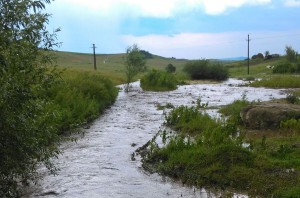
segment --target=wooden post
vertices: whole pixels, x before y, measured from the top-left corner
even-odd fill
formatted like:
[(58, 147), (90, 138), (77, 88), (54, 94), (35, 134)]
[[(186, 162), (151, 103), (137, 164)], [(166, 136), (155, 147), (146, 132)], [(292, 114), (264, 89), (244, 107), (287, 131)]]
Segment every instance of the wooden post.
[(96, 49), (95, 44), (93, 44), (93, 49), (94, 63), (94, 70), (97, 70), (96, 63), (96, 58), (95, 47)]

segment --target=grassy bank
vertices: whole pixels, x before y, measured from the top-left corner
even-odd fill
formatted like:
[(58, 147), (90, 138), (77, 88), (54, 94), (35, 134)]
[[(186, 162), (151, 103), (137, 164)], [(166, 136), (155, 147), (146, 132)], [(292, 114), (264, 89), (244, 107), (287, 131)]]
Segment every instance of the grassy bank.
[(246, 193), (251, 196), (272, 197), (294, 197), (299, 195), (300, 191), (300, 159), (299, 161), (300, 147), (298, 145), (300, 141), (300, 134), (298, 130), (292, 132), (290, 128), (280, 129), (274, 132), (268, 131), (260, 133), (246, 133), (238, 117), (241, 108), (250, 103), (241, 99), (241, 101), (236, 101), (229, 107), (223, 110), (230, 118), (226, 120), (212, 118), (204, 112), (199, 111), (198, 107), (187, 107), (183, 106), (173, 109), (166, 117), (166, 125), (176, 131), (175, 135), (168, 134), (165, 130), (159, 133), (165, 145), (158, 147), (154, 140), (150, 144), (147, 155), (144, 155), (144, 167), (151, 167), (160, 173), (182, 181), (182, 183), (199, 187), (210, 187), (236, 192)]
[(59, 116), (59, 120), (58, 124), (61, 131), (64, 131), (86, 123), (98, 117), (103, 110), (112, 104), (115, 100), (118, 94), (118, 90), (111, 81), (106, 78), (93, 74), (89, 72), (81, 72), (70, 71), (63, 73), (63, 77), (62, 81), (52, 88), (49, 94), (50, 97), (53, 101), (53, 108), (57, 111)]
[(300, 88), (300, 76), (290, 75), (275, 75), (277, 76), (273, 76), (251, 83), (251, 86), (257, 87), (261, 87), (278, 88)]

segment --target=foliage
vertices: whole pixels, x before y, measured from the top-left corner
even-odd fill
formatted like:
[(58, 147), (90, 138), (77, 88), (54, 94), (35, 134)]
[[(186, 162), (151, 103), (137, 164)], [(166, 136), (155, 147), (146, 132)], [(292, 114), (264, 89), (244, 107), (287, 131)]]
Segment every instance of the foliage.
[(139, 73), (146, 70), (146, 68), (145, 64), (146, 64), (144, 55), (142, 54), (140, 49), (139, 48), (135, 43), (133, 46), (127, 48), (126, 52), (125, 63), (126, 84), (125, 91), (128, 92), (130, 87), (129, 85), (133, 80), (134, 77)]
[(172, 65), (171, 63), (167, 65), (166, 70), (167, 72), (171, 73), (175, 73), (176, 69), (175, 65), (174, 67), (173, 64)]
[(192, 79), (206, 79), (223, 80), (227, 79), (229, 75), (228, 70), (228, 69), (219, 63), (212, 63), (207, 60), (203, 59), (203, 60), (190, 61), (185, 65), (184, 70), (186, 72), (190, 75)]
[(286, 46), (285, 50), (286, 54), (286, 57), (289, 62), (293, 62), (297, 60), (297, 57), (298, 53), (290, 46)]
[(143, 50), (140, 50), (140, 53), (142, 53), (146, 59), (152, 59), (153, 57), (153, 55), (147, 51)]
[(53, 57), (50, 52), (53, 46), (57, 45), (55, 41), (57, 29), (52, 35), (46, 29), (46, 25), (49, 15), (42, 12), (46, 5), (51, 0), (42, 0), (38, 1), (28, 0), (24, 1), (14, 0), (9, 1), (5, 0), (0, 0), (0, 110), (0, 197), (15, 197), (19, 196), (18, 183), (26, 184), (30, 181), (36, 181), (36, 170), (39, 164), (44, 164), (53, 174), (56, 170), (50, 159), (58, 155), (59, 151), (57, 146), (60, 138), (57, 134), (58, 112), (52, 109), (52, 101), (47, 97), (47, 93), (56, 82), (58, 74), (51, 65), (53, 62)]
[(300, 64), (296, 64), (286, 61), (281, 61), (280, 63), (273, 68), (273, 73), (277, 74), (294, 73), (299, 73), (300, 71)]
[[(264, 136), (261, 138), (252, 138), (243, 133), (240, 126), (242, 125), (237, 117), (241, 108), (249, 103), (244, 96), (242, 100), (237, 100), (227, 108), (223, 108), (222, 111), (229, 115), (229, 119), (223, 120), (212, 118), (204, 112), (200, 112), (198, 107), (191, 107), (181, 106), (174, 109), (166, 116), (166, 125), (176, 131), (175, 135), (170, 135), (163, 133), (162, 138), (165, 145), (158, 147), (154, 142), (150, 153), (144, 157), (143, 163), (148, 165), (151, 164), (158, 172), (176, 179), (180, 179), (184, 184), (192, 185), (200, 188), (205, 187), (209, 187), (225, 189), (234, 189), (235, 192), (247, 192), (250, 197), (255, 197), (259, 196), (266, 197), (277, 197), (286, 196), (293, 197), (298, 195), (300, 178), (299, 179), (300, 162), (299, 158), (300, 150), (297, 146), (300, 140), (298, 136), (279, 138), (267, 138)], [(281, 124), (282, 126), (295, 129), (299, 125), (298, 121), (291, 120)]]
[(77, 74), (72, 73), (72, 78), (65, 77), (64, 82), (53, 87), (49, 93), (50, 97), (54, 102), (53, 108), (57, 109), (60, 115), (59, 124), (60, 131), (64, 131), (86, 123), (96, 118), (105, 108), (109, 106), (115, 101), (118, 91), (116, 87), (114, 87), (110, 80), (92, 74), (86, 73), (81, 73)]
[(217, 127), (218, 123), (218, 122), (211, 118), (208, 114), (200, 112), (198, 108), (194, 107), (181, 106), (179, 107), (174, 109), (167, 115), (165, 119), (166, 121), (166, 125), (176, 130), (182, 131), (191, 135), (194, 135), (198, 133), (203, 133), (201, 132), (208, 130), (206, 129)]
[(287, 95), (286, 100), (288, 103), (293, 104), (300, 104), (300, 101), (299, 96), (294, 93), (291, 93)]
[(227, 119), (230, 121), (238, 124), (241, 125), (243, 124), (242, 120), (240, 116), (240, 113), (242, 109), (252, 103), (248, 102), (244, 96), (241, 100), (236, 100), (232, 103), (223, 107), (218, 111), (229, 118)]
[(282, 75), (280, 76), (274, 76), (253, 82), (250, 85), (254, 87), (260, 87), (279, 88), (300, 88), (300, 83), (299, 76)]
[(261, 53), (256, 54), (258, 55), (254, 55), (253, 54), (252, 59), (264, 59), (264, 55)]
[(298, 59), (298, 53), (290, 46), (286, 46), (286, 50), (285, 48), (286, 54), (286, 60), (282, 61), (277, 65), (274, 67), (273, 72), (274, 73), (281, 73), (279, 74), (288, 73), (300, 73), (300, 62)]
[(161, 91), (175, 90), (177, 87), (177, 81), (174, 75), (171, 74), (166, 72), (155, 70), (151, 70), (149, 73), (144, 76), (141, 80), (141, 86), (144, 90)]
[(300, 130), (300, 119), (291, 119), (283, 121), (282, 121), (280, 125), (281, 128), (291, 130), (289, 131), (298, 132), (299, 134)]

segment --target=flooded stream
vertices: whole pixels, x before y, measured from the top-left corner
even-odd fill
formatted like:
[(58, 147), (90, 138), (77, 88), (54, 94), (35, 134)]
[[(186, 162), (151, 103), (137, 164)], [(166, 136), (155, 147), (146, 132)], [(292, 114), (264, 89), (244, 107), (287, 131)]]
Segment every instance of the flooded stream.
[(85, 134), (75, 142), (65, 142), (62, 146), (63, 154), (55, 162), (57, 166), (60, 170), (57, 176), (49, 175), (46, 169), (41, 169), (42, 178), (38, 186), (34, 187), (26, 197), (45, 197), (49, 198), (53, 197), (80, 198), (85, 197), (92, 198), (97, 197), (125, 198), (129, 197), (140, 198), (189, 197), (208, 197), (206, 191), (182, 186), (181, 182), (173, 182), (169, 179), (155, 174), (149, 174), (142, 169), (140, 159), (132, 160), (132, 153), (139, 147), (143, 145), (157, 133), (164, 120), (163, 111), (157, 109), (156, 104), (164, 105), (171, 102), (174, 106), (185, 105), (191, 105), (200, 97), (203, 103), (208, 102), (208, 107), (224, 105), (232, 102), (245, 94), (248, 100), (258, 100), (265, 101), (274, 98), (282, 98), (286, 96), (282, 90), (245, 87), (238, 87), (243, 81), (231, 79), (221, 84), (212, 84), (192, 85), (180, 86), (176, 91), (158, 93), (154, 92), (145, 92), (140, 89), (138, 82), (134, 83), (131, 93), (126, 94), (121, 90), (115, 104), (110, 108), (98, 119), (94, 121), (89, 129), (85, 130)]

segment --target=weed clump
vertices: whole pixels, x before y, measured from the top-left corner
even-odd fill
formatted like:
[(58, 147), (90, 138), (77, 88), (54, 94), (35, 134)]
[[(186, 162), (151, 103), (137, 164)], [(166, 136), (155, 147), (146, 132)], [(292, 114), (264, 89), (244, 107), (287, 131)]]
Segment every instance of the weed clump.
[(153, 91), (166, 91), (175, 90), (177, 87), (178, 82), (177, 81), (174, 75), (170, 73), (156, 70), (151, 70), (149, 73), (144, 76), (141, 80), (141, 86), (144, 90)]

